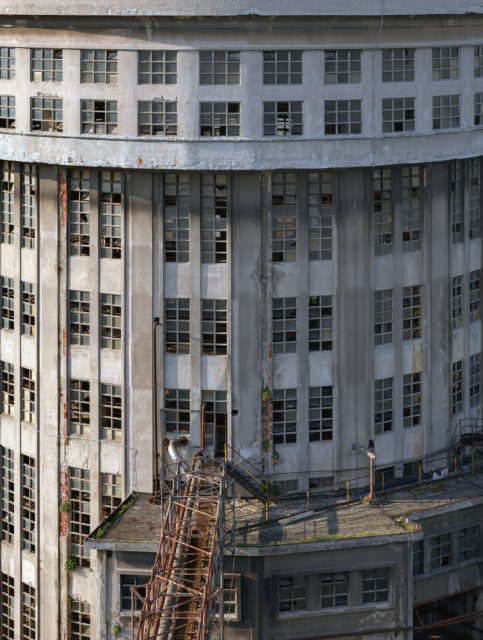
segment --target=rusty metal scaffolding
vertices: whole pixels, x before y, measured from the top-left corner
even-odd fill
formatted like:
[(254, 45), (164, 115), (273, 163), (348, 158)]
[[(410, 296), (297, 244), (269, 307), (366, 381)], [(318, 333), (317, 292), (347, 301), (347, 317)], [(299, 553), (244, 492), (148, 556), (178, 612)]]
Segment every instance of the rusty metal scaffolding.
[[(224, 525), (225, 476), (223, 466), (212, 460), (206, 460), (199, 454), (193, 458), (189, 469), (178, 463), (176, 473), (162, 482), (161, 493), (162, 527), (160, 543), (149, 582), (144, 588), (132, 587), (132, 633), (136, 640), (205, 640), (215, 637), (219, 640), (223, 639), (223, 579), (222, 572)], [(142, 601), (142, 607), (138, 616), (135, 610), (134, 602), (136, 597)]]

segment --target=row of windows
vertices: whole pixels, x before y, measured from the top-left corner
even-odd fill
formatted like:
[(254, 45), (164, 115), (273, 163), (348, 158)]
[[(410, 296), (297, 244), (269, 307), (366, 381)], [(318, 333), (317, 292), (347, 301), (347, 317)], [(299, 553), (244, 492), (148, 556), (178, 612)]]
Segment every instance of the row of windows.
[[(100, 438), (106, 440), (122, 440), (122, 399), (121, 386), (101, 383), (99, 390), (100, 430)], [(69, 384), (68, 423), (68, 429), (69, 435), (89, 435), (91, 420), (91, 383), (85, 380), (71, 379)]]
[[(239, 85), (241, 81), (240, 51), (208, 50), (199, 52), (199, 85)], [(273, 50), (263, 52), (261, 61), (263, 65), (263, 85), (302, 85), (303, 73), (303, 50)], [(329, 85), (334, 84), (360, 83), (362, 79), (362, 51), (358, 49), (330, 49), (323, 52), (324, 82)], [(177, 51), (148, 50), (138, 52), (138, 84), (177, 84)], [(116, 84), (118, 80), (118, 50), (94, 50), (80, 50), (81, 83), (92, 83)], [(406, 82), (415, 80), (415, 61), (413, 48), (382, 49), (382, 82)], [(63, 78), (63, 50), (58, 48), (35, 48), (30, 50), (31, 66), (31, 81), (42, 81), (61, 82)], [(432, 77), (433, 81), (458, 79), (460, 74), (460, 47), (434, 47), (432, 51)], [(0, 79), (15, 79), (15, 48), (1, 47), (0, 52)], [(473, 50), (474, 77), (483, 77), (483, 45), (476, 45)]]
[[(36, 466), (34, 458), (21, 454), (21, 529), (20, 536), (22, 549), (35, 554), (36, 546)], [(14, 452), (2, 446), (0, 450), (1, 456), (1, 470), (0, 468), (2, 497), (1, 534), (1, 541), (13, 543), (15, 536), (14, 510), (15, 506), (14, 465)]]
[[(219, 299), (203, 299), (202, 304), (202, 353), (206, 355), (226, 355), (228, 342), (227, 335), (227, 301)], [(190, 319), (190, 300), (182, 298), (167, 298), (165, 302), (165, 348), (167, 353), (190, 353), (191, 324)]]
[(480, 531), (479, 526), (475, 526), (467, 527), (451, 532), (434, 536), (417, 541), (413, 543), (413, 576), (423, 575), (426, 572), (445, 568), (460, 562), (464, 562), (479, 557), (480, 552), (479, 545)]
[[(199, 102), (199, 136), (204, 137), (236, 137), (241, 135), (241, 107), (239, 102)], [(176, 136), (178, 132), (178, 101), (155, 100), (151, 101), (138, 101), (138, 117), (137, 132), (139, 136)], [(282, 136), (303, 135), (303, 101), (280, 101), (263, 102), (263, 136)], [(323, 135), (351, 135), (363, 133), (362, 99), (343, 99), (339, 100), (325, 100)], [(118, 134), (118, 100), (84, 99), (80, 101), (80, 134), (113, 135)], [(382, 133), (415, 132), (416, 109), (414, 97), (382, 98)], [(37, 131), (63, 133), (63, 98), (37, 97), (31, 99), (31, 131)], [(432, 130), (459, 128), (461, 114), (459, 94), (432, 97)], [(0, 129), (16, 130), (16, 100), (14, 96), (0, 95)], [(483, 92), (476, 92), (474, 96), (474, 127), (483, 126)]]
[(391, 571), (388, 567), (358, 571), (342, 571), (312, 575), (280, 576), (277, 581), (277, 607), (279, 615), (339, 607), (353, 607), (369, 604), (386, 603), (390, 601), (391, 584)]
[[(15, 624), (15, 583), (14, 578), (5, 573), (0, 572), (0, 607), (1, 613), (0, 628), (2, 640), (14, 640)], [(21, 640), (36, 640), (36, 591), (34, 587), (22, 581), (21, 586)]]
[[(118, 350), (122, 347), (122, 324), (121, 317), (122, 313), (121, 296), (114, 294), (99, 293), (100, 309), (100, 347)], [(88, 345), (90, 341), (90, 324), (91, 320), (90, 301), (90, 292), (69, 290), (69, 344), (74, 345)]]
[[(36, 407), (36, 377), (34, 371), (21, 366), (21, 420), (30, 423), (35, 423)], [(1, 415), (13, 417), (15, 414), (15, 385), (14, 368), (13, 364), (7, 362), (1, 361), (1, 394), (0, 411)]]

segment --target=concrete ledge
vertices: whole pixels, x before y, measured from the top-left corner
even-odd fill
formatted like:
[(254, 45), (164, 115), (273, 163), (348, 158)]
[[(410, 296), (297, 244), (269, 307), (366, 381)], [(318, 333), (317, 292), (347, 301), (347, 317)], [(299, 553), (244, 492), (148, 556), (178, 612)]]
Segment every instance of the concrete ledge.
[(292, 169), (348, 168), (445, 161), (452, 159), (481, 156), (483, 152), (483, 128), (429, 134), (387, 137), (361, 137), (306, 139), (285, 138), (271, 139), (184, 140), (179, 139), (161, 140), (74, 137), (61, 135), (13, 134), (0, 134), (0, 159), (14, 161), (76, 166), (116, 167), (130, 169), (213, 171), (240, 171)]

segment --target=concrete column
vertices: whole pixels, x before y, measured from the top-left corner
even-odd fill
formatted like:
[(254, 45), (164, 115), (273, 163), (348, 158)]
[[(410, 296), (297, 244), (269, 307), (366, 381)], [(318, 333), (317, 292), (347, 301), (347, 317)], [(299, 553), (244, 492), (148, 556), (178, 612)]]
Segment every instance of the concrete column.
[(191, 433), (191, 443), (193, 451), (201, 446), (201, 413), (197, 413), (196, 409), (201, 411), (201, 395), (203, 386), (201, 362), (201, 271), (202, 267), (201, 260), (201, 174), (191, 175), (190, 186), (190, 297), (191, 302), (190, 313), (191, 344), (190, 349), (190, 404), (192, 412)]

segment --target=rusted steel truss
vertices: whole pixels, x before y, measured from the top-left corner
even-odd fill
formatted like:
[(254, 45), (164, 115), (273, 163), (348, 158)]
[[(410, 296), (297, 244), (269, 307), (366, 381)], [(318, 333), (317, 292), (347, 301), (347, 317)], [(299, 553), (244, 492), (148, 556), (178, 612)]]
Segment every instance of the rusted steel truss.
[[(162, 497), (163, 522), (160, 542), (149, 582), (145, 588), (133, 587), (133, 636), (138, 640), (206, 640), (210, 638), (223, 639), (223, 614), (222, 566), (224, 497), (225, 492), (223, 467), (215, 462), (204, 460), (200, 455), (192, 460), (189, 471), (183, 471), (178, 465), (178, 471), (168, 482), (171, 486), (170, 492)], [(135, 595), (143, 602), (140, 614), (134, 610)]]

